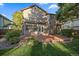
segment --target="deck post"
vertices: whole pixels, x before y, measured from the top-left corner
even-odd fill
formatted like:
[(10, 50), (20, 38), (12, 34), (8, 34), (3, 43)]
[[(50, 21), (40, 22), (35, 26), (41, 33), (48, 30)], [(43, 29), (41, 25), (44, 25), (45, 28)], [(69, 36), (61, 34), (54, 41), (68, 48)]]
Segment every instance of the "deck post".
[(26, 21), (23, 19), (24, 20), (22, 26), (22, 34), (25, 35), (27, 30), (26, 29)]
[(53, 15), (49, 14), (48, 17), (48, 30), (49, 34), (54, 34), (55, 26), (55, 19)]

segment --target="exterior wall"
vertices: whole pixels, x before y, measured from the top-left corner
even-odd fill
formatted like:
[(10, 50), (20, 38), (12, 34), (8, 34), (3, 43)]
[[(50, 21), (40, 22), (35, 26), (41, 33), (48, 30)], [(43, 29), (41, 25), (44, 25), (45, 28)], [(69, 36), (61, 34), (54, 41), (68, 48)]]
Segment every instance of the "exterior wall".
[(23, 16), (25, 19), (29, 19), (29, 17), (31, 13), (31, 10), (33, 9), (28, 9), (23, 11)]
[(4, 18), (3, 20), (4, 24), (4, 25), (11, 24), (11, 22)]
[(63, 26), (62, 24), (62, 29), (70, 29), (79, 30), (79, 20), (72, 20), (74, 21), (70, 21), (66, 22)]
[(0, 29), (2, 29), (4, 24), (3, 23), (3, 18), (4, 17), (0, 16)]
[(12, 29), (12, 25), (7, 25), (9, 26), (4, 27), (4, 29)]
[[(30, 22), (29, 23), (26, 23), (26, 27), (28, 27), (29, 31), (34, 31), (45, 32), (49, 32), (47, 30), (48, 26), (47, 22), (48, 24), (48, 20), (46, 15), (45, 12), (41, 11), (39, 8), (35, 7), (29, 9), (27, 9), (23, 11), (23, 16), (26, 21), (26, 22)], [(40, 23), (44, 23), (46, 24), (38, 24), (38, 22)], [(37, 24), (33, 24), (31, 22), (33, 22)], [(45, 15), (46, 17), (44, 17)], [(46, 22), (47, 23), (45, 23), (45, 22)]]
[(79, 30), (79, 20), (75, 20), (77, 21), (74, 21), (72, 25), (74, 30)]
[(54, 34), (55, 26), (55, 16), (50, 14), (47, 16), (49, 16), (48, 19), (49, 17), (48, 22), (48, 29), (49, 27), (48, 31), (49, 29), (49, 34)]
[(62, 26), (62, 29), (71, 29), (72, 27), (72, 21), (67, 21), (69, 22), (65, 22)]
[(79, 20), (75, 20), (75, 22), (74, 20), (72, 25), (75, 26), (79, 26)]

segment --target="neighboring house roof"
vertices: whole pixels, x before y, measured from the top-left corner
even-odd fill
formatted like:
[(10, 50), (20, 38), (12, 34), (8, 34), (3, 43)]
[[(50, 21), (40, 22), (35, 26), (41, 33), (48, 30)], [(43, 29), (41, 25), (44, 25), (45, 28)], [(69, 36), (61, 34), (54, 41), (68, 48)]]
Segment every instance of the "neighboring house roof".
[(0, 13), (0, 17), (3, 17), (5, 21), (6, 20), (10, 22), (8, 24), (4, 24), (3, 27), (6, 27), (10, 25), (13, 25), (11, 20), (10, 20), (6, 17), (1, 14)]
[(1, 14), (0, 15), (0, 16), (5, 18), (5, 20), (7, 20), (11, 22), (13, 22), (6, 17)]
[(35, 7), (35, 6), (42, 10), (43, 11), (47, 14), (56, 15), (54, 14), (49, 13), (40, 7), (35, 4), (33, 5), (32, 5), (28, 7), (21, 10), (23, 13), (23, 11), (28, 9), (31, 8)]

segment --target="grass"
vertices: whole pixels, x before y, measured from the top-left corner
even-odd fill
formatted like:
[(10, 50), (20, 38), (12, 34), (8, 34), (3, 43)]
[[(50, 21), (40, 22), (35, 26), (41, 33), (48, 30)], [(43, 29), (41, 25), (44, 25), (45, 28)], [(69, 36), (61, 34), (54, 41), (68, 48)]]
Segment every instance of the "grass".
[(26, 44), (26, 42), (22, 44), (24, 45), (20, 46), (22, 47), (16, 48), (5, 50), (1, 51), (3, 50), (0, 51), (0, 55), (9, 56), (66, 56), (79, 55), (79, 49), (78, 51), (79, 47), (79, 39), (74, 39), (72, 43), (66, 44), (58, 43), (44, 44), (35, 40), (29, 40)]
[(8, 51), (12, 49), (7, 49), (5, 50), (0, 50), (0, 56), (7, 52)]

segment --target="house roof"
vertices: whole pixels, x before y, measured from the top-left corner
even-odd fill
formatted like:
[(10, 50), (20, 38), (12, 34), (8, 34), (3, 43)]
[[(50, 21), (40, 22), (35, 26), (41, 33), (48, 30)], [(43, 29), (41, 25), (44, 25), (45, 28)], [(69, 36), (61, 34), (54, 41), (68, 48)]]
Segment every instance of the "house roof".
[[(30, 6), (21, 10), (22, 13), (23, 11), (28, 9), (31, 8), (35, 7), (35, 6), (42, 10), (43, 11), (47, 14), (51, 14), (51, 13), (49, 13), (40, 7), (35, 4), (34, 4)], [(56, 15), (54, 14), (52, 14), (52, 15)]]
[(0, 15), (2, 17), (6, 19), (4, 20), (7, 20), (11, 22), (13, 22), (6, 17), (1, 14)]

